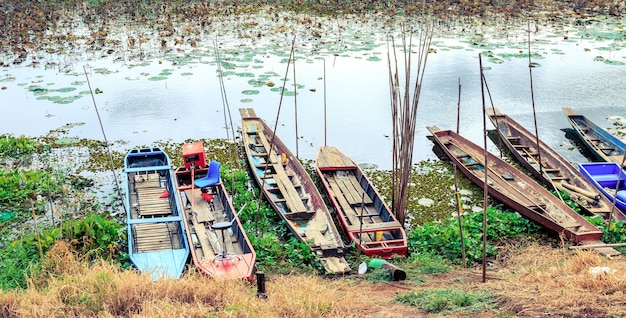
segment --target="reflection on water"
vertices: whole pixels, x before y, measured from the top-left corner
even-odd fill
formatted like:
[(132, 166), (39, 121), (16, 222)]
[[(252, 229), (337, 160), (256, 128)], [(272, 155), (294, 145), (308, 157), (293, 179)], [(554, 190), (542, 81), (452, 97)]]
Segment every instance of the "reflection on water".
[[(239, 107), (250, 107), (273, 128), (280, 108), (277, 131), (282, 140), (303, 158), (314, 159), (318, 146), (335, 145), (358, 162), (375, 164), (382, 168), (391, 168), (391, 120), (385, 35), (374, 26), (365, 24), (350, 26), (346, 25), (342, 38), (350, 41), (349, 46), (333, 45), (333, 52), (319, 43), (302, 42), (296, 48), (298, 58), (286, 74), (290, 35), (278, 41), (230, 38), (222, 46), (224, 97), (221, 92), (212, 40), (191, 50), (169, 53), (178, 55), (174, 59), (160, 52), (138, 64), (119, 62), (120, 56), (88, 55), (88, 60), (75, 62), (71, 70), (17, 65), (0, 70), (0, 94), (0, 132), (38, 136), (69, 123), (86, 123), (70, 129), (70, 135), (95, 139), (103, 139), (91, 97), (86, 94), (68, 105), (41, 99), (27, 88), (33, 84), (60, 91), (53, 93), (60, 96), (74, 96), (88, 89), (82, 67), (86, 67), (92, 88), (104, 92), (94, 96), (109, 141), (123, 140), (129, 143), (126, 147), (149, 144), (161, 140), (183, 141), (188, 138), (226, 138), (225, 120), (240, 126)], [(455, 129), (459, 80), (461, 84), (460, 134), (481, 145), (483, 137), (482, 99), (480, 85), (478, 54), (482, 53), (489, 96), (484, 97), (488, 106), (494, 105), (534, 132), (533, 124), (528, 59), (523, 56), (527, 44), (522, 32), (499, 40), (493, 35), (485, 34), (495, 45), (483, 47), (473, 44), (474, 34), (446, 34), (441, 31), (428, 58), (417, 119), (414, 161), (434, 157), (426, 126), (435, 125), (443, 129)], [(624, 59), (620, 46), (585, 38), (565, 40), (560, 29), (533, 34), (533, 61), (541, 66), (532, 69), (535, 104), (540, 137), (570, 160), (577, 162), (586, 160), (565, 136), (564, 130), (569, 125), (560, 108), (570, 107), (604, 127), (611, 126), (606, 117), (610, 115), (626, 116), (621, 102), (626, 79), (624, 67), (596, 61), (597, 56), (619, 61)], [(285, 95), (281, 100), (280, 91), (285, 75), (287, 91), (297, 91), (297, 97)], [(73, 92), (63, 92), (66, 87), (77, 87)], [(257, 90), (258, 94), (245, 94), (246, 90)], [(612, 51), (600, 50), (611, 45)], [(300, 87), (294, 88), (294, 77)], [(274, 87), (262, 83), (274, 82)]]

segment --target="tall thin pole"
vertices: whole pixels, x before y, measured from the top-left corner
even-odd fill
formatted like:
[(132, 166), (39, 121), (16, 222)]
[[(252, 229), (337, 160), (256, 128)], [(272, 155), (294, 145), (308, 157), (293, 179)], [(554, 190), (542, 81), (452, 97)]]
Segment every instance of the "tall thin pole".
[(327, 146), (327, 127), (326, 129), (327, 121), (327, 114), (326, 85), (326, 66), (325, 59), (323, 59), (323, 68), (324, 66), (323, 73), (323, 78), (324, 82), (323, 83), (324, 90), (323, 95), (324, 103), (323, 101), (324, 107), (324, 146)]
[(86, 67), (83, 65), (84, 72), (87, 82), (89, 90), (91, 94), (92, 100), (98, 119), (99, 123), (110, 160), (110, 168), (113, 175), (114, 180), (115, 184), (115, 188), (117, 191), (118, 197), (125, 212), (126, 212), (126, 207), (124, 203), (115, 171), (114, 164), (111, 152), (108, 141), (106, 135), (96, 103), (94, 93), (91, 87), (89, 77), (86, 70)]
[(298, 116), (297, 97), (297, 93), (296, 72), (296, 66), (295, 57), (294, 55), (293, 62), (293, 67), (294, 85), (293, 83), (294, 89), (294, 106), (295, 134), (295, 138), (296, 158), (299, 158), (299, 149), (298, 145), (299, 145), (298, 123)]
[[(530, 21), (528, 21), (528, 58), (529, 64), (528, 64), (530, 76), (530, 84), (531, 98), (533, 115), (536, 141), (538, 158), (538, 163), (540, 171), (539, 170), (540, 174), (543, 174), (543, 167), (541, 157), (541, 149), (539, 141), (538, 129), (537, 124), (537, 118), (535, 109), (534, 96), (533, 82), (532, 71), (531, 52), (530, 33)], [(545, 176), (548, 178), (550, 176)], [(558, 188), (557, 191), (558, 193)]]
[[(231, 151), (229, 153), (231, 161), (237, 163), (237, 168), (241, 168), (241, 160), (235, 160), (234, 158), (237, 152), (238, 143), (235, 142), (236, 137), (230, 109), (228, 100), (225, 89), (221, 64), (221, 56), (219, 52), (217, 37), (214, 43), (214, 48), (218, 75), (218, 79), (222, 101), (224, 121), (226, 133), (226, 138), (228, 142), (230, 140), (229, 127), (232, 134), (232, 143), (229, 142), (228, 146)], [(231, 174), (231, 182), (233, 188), (235, 184), (234, 181), (234, 174)]]
[[(459, 230), (462, 257), (463, 267), (467, 267), (465, 249), (463, 233), (462, 216), (462, 206), (460, 194), (458, 184), (458, 169), (455, 164), (453, 169), (454, 175), (454, 183), (456, 199), (457, 207), (457, 215)], [(458, 91), (457, 114), (457, 120), (456, 133), (459, 134), (460, 118), (460, 106), (461, 88), (460, 77), (459, 79)]]
[(482, 283), (486, 282), (486, 255), (487, 233), (487, 212), (488, 190), (488, 170), (489, 172), (488, 163), (487, 138), (486, 121), (485, 97), (484, 88), (484, 81), (482, 61), (482, 57), (479, 52), (479, 61), (481, 80), (482, 109), (483, 125), (484, 156), (484, 165), (483, 169), (484, 173), (484, 182), (483, 189), (484, 195), (483, 202), (484, 200), (483, 209), (483, 231), (482, 262)]

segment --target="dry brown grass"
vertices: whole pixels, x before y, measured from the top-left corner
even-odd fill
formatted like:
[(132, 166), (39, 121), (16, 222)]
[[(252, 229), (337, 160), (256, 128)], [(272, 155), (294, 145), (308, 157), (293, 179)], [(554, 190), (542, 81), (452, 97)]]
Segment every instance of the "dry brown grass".
[[(477, 287), (484, 290), (491, 290), (502, 297), (501, 309), (512, 312), (517, 316), (540, 316), (547, 315), (573, 317), (609, 317), (626, 315), (626, 302), (623, 291), (626, 290), (626, 267), (623, 259), (610, 260), (592, 251), (573, 251), (565, 249), (557, 249), (533, 244), (522, 249), (502, 251), (508, 257), (505, 266), (493, 272), (494, 278)], [(593, 276), (589, 270), (595, 267), (606, 267), (616, 271)]]
[[(418, 284), (409, 280), (402, 283), (371, 284), (359, 278), (329, 279), (306, 275), (269, 275), (266, 283), (268, 299), (256, 298), (256, 285), (240, 281), (218, 281), (210, 279), (191, 269), (180, 280), (152, 282), (149, 277), (105, 263), (88, 264), (76, 259), (64, 244), (59, 244), (45, 257), (45, 275), (36, 275), (30, 281), (30, 288), (25, 291), (10, 291), (0, 294), (0, 317), (292, 317), (368, 317), (431, 316), (411, 307), (395, 302), (394, 297), (398, 294), (422, 289), (446, 287), (471, 291), (482, 290), (490, 292), (500, 299), (500, 309), (471, 316), (490, 317), (517, 317), (550, 315), (560, 317), (606, 317), (626, 315), (626, 262), (621, 259), (610, 260), (589, 251), (570, 251), (531, 243), (523, 247), (511, 246), (502, 248), (501, 256), (489, 270), (487, 282), (482, 284), (480, 269), (456, 269), (449, 273), (428, 277), (426, 283)], [(616, 271), (593, 276), (588, 269), (605, 266)]]

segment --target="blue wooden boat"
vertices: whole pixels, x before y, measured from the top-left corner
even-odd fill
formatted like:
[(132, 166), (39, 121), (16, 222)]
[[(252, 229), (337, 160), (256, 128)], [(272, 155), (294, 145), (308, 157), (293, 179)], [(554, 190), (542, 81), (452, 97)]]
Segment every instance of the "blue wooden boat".
[(126, 191), (126, 206), (129, 256), (132, 263), (140, 272), (150, 274), (154, 281), (164, 278), (175, 279), (180, 277), (186, 265), (190, 251), (187, 241), (172, 169), (168, 155), (158, 147), (135, 148), (128, 152), (124, 160)]
[(607, 162), (605, 163), (580, 163), (578, 166), (580, 171), (585, 177), (593, 183), (595, 187), (608, 197), (611, 201), (615, 200), (615, 204), (621, 211), (626, 212), (626, 174), (619, 166), (619, 164), (612, 162)]
[(568, 118), (577, 135), (590, 150), (594, 155), (596, 159), (600, 161), (621, 163), (626, 148), (626, 144), (610, 133), (597, 125), (584, 116), (576, 113), (570, 108), (563, 108), (564, 113)]

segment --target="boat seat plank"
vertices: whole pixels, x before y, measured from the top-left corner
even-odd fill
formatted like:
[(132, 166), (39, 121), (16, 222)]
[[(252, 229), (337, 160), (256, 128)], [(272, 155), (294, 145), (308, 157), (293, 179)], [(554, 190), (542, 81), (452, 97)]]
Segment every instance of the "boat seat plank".
[(361, 228), (361, 224), (356, 224), (349, 227), (349, 230), (353, 232), (355, 231), (357, 232), (361, 230), (364, 232), (369, 231), (386, 231), (394, 229), (398, 229), (402, 227), (400, 223), (398, 221), (394, 220), (395, 221), (383, 222), (368, 224), (364, 223)]
[(619, 175), (617, 174), (606, 174), (602, 175), (595, 175), (594, 174), (593, 179), (599, 182), (613, 181), (617, 181), (619, 177)]
[(327, 249), (332, 247), (332, 245), (330, 241), (326, 239), (324, 235), (318, 230), (316, 230), (310, 229), (312, 230), (308, 230), (304, 231), (304, 233), (303, 237), (306, 241), (313, 240), (313, 242), (312, 246), (319, 247), (323, 249)]

